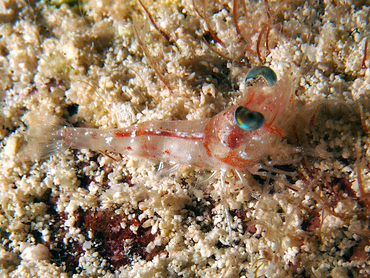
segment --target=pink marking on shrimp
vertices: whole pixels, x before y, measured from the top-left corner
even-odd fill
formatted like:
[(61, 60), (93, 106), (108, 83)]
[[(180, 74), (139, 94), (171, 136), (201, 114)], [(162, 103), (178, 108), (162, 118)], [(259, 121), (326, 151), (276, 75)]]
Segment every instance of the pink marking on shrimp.
[[(166, 161), (195, 166), (212, 170), (242, 169), (255, 164), (271, 151), (284, 133), (281, 125), (284, 121), (284, 113), (291, 100), (292, 92), (289, 79), (283, 78), (272, 86), (266, 86), (260, 82), (252, 87), (247, 87), (243, 95), (236, 105), (226, 109), (210, 119), (189, 121), (150, 121), (137, 124), (121, 129), (108, 129), (76, 128), (72, 127), (50, 128), (51, 133), (45, 137), (46, 142), (41, 156), (48, 155), (63, 148), (86, 149), (97, 151), (110, 151), (118, 153), (156, 159), (162, 161)], [(240, 127), (235, 119), (236, 109), (241, 106), (263, 115), (265, 121), (257, 130), (246, 130)]]

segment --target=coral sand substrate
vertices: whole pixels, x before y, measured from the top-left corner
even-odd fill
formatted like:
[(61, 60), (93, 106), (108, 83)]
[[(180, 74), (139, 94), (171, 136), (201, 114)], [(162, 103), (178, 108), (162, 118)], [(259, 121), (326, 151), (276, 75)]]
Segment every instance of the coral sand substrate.
[[(369, 1), (311, 1), (185, 0), (181, 1), (123, 0), (62, 0), (58, 1), (4, 0), (0, 2), (0, 271), (0, 277), (318, 277), (370, 277), (369, 213), (370, 205), (369, 164), (370, 152), (368, 99), (370, 95)], [(185, 165), (175, 171), (158, 170), (158, 162), (115, 153), (71, 149), (40, 158), (26, 145), (32, 140), (43, 139), (50, 130), (41, 128), (47, 120), (57, 118), (66, 125), (104, 129), (122, 127), (150, 120), (188, 120), (209, 118), (237, 102), (245, 89), (245, 76), (250, 69), (262, 65), (272, 67), (279, 79), (289, 76), (294, 94), (282, 142), (252, 171), (243, 173), (242, 180), (230, 170), (225, 178), (227, 191), (222, 188), (219, 176), (208, 178), (212, 172)]]

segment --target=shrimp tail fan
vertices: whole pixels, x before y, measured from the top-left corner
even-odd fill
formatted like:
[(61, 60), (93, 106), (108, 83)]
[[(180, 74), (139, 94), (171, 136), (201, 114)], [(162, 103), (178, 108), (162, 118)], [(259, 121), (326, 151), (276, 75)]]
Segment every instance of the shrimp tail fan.
[(55, 116), (42, 114), (38, 112), (30, 112), (23, 117), (23, 121), (25, 122), (28, 127), (27, 133), (26, 135), (27, 145), (20, 150), (18, 157), (24, 160), (43, 159), (55, 154), (61, 153), (67, 150), (70, 147), (64, 139), (64, 129), (65, 123)]

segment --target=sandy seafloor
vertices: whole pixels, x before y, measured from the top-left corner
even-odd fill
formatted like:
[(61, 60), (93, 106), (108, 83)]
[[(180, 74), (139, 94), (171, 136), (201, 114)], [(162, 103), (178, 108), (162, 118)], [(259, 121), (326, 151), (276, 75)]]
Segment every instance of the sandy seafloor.
[[(161, 1), (142, 0), (157, 25), (157, 30), (138, 1), (120, 0), (81, 1), (62, 4), (28, 0), (1, 0), (0, 5), (0, 206), (0, 277), (344, 277), (370, 277), (369, 211), (370, 207), (369, 162), (369, 109), (367, 100), (370, 96), (369, 1), (245, 1), (245, 9), (241, 1)], [(171, 173), (157, 174), (158, 162), (123, 155), (98, 153), (87, 150), (67, 150), (47, 158), (34, 160), (35, 150), (22, 150), (31, 139), (26, 128), (33, 128), (34, 141), (44, 139), (48, 131), (43, 124), (53, 118), (60, 118), (71, 126), (109, 128), (123, 127), (150, 120), (187, 120), (209, 118), (236, 102), (245, 87), (244, 78), (249, 69), (262, 65), (270, 66), (280, 78), (291, 76), (294, 95), (287, 119), (296, 119), (286, 124), (294, 127), (273, 150), (266, 150), (265, 166), (269, 179), (243, 173), (243, 183), (231, 172), (226, 176), (227, 192), (222, 192), (219, 175), (207, 180), (210, 172), (187, 166)], [(226, 202), (231, 219), (228, 225), (224, 207)], [(323, 108), (313, 111), (311, 103), (321, 103)], [(205, 9), (211, 30), (205, 22)], [(266, 48), (266, 31), (270, 29)], [(233, 17), (237, 17), (239, 33)], [(134, 19), (138, 34), (133, 29)]]

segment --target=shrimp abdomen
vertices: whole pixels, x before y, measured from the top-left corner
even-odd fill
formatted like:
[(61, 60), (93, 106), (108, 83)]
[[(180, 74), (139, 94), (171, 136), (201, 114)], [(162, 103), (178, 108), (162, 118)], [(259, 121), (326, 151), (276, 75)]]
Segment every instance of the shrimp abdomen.
[(65, 140), (70, 147), (77, 149), (85, 148), (97, 151), (108, 151), (141, 157), (150, 158), (163, 161), (167, 161), (204, 167), (203, 157), (204, 153), (202, 144), (205, 121), (151, 121), (131, 126), (124, 129), (114, 129), (106, 130), (78, 128), (65, 128)]

